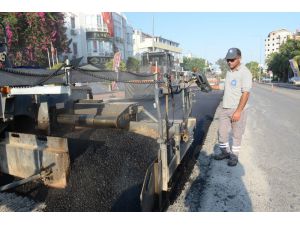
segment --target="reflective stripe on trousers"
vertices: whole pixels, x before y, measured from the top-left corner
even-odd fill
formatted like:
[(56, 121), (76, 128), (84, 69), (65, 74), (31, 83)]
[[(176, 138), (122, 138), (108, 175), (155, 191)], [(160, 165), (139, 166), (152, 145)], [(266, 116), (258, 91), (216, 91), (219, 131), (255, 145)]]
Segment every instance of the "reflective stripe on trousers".
[[(219, 132), (218, 130), (219, 138), (219, 146), (222, 151), (230, 152), (236, 155), (238, 155), (239, 152), (241, 147), (242, 136), (244, 133), (246, 124), (247, 116), (247, 110), (243, 110), (241, 114), (240, 120), (236, 122), (231, 122), (231, 117), (235, 111), (235, 109), (227, 109), (223, 108), (220, 110), (219, 119)], [(229, 134), (231, 130), (232, 132), (232, 150), (230, 150), (229, 145)]]

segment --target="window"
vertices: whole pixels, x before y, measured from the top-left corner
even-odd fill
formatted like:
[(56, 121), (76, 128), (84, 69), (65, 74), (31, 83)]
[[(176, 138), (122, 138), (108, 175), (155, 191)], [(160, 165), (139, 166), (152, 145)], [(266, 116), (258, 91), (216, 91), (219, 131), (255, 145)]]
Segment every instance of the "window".
[(95, 15), (89, 15), (85, 17), (86, 25), (87, 28), (96, 28), (97, 26), (97, 16)]
[(87, 52), (90, 53), (91, 53), (91, 41), (88, 40), (87, 43)]
[(73, 55), (76, 56), (77, 56), (78, 52), (77, 43), (73, 43)]
[(121, 26), (120, 28), (120, 26), (116, 26), (115, 29), (116, 34), (115, 32), (116, 37), (122, 38)]
[(127, 35), (126, 40), (127, 38), (127, 44), (131, 44), (132, 38), (131, 40), (130, 36), (131, 38), (130, 33), (127, 33), (126, 37)]
[(91, 28), (92, 26), (92, 16), (89, 15), (85, 17), (86, 22), (86, 26), (87, 28)]
[(75, 29), (75, 17), (71, 17), (71, 28), (74, 29)]
[(98, 42), (99, 48), (99, 53), (101, 54), (105, 54), (103, 55), (108, 56), (113, 53), (112, 43), (109, 41), (100, 41)]
[(93, 51), (94, 53), (97, 52), (97, 40), (93, 40)]
[(101, 16), (99, 15), (97, 15), (97, 27), (102, 27)]

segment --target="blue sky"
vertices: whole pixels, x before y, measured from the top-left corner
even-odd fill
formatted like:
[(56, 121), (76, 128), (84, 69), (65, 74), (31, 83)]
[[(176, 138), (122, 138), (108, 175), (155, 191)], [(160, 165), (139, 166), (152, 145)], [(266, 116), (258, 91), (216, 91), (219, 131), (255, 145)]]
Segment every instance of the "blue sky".
[(243, 57), (243, 62), (246, 63), (251, 61), (264, 62), (264, 40), (271, 31), (283, 28), (293, 32), (300, 28), (300, 13), (294, 13), (290, 12), (284, 13), (276, 13), (272, 12), (262, 13), (251, 13), (225, 12), (221, 13), (219, 12), (213, 13), (199, 12), (195, 13), (191, 12), (131, 12), (124, 12), (130, 24), (136, 29), (140, 29), (147, 33), (152, 34), (153, 16), (154, 18), (154, 35), (163, 37), (179, 43), (184, 53), (191, 53), (198, 57), (204, 58), (213, 63), (219, 59), (224, 57), (228, 48), (233, 47), (237, 47), (241, 49)]

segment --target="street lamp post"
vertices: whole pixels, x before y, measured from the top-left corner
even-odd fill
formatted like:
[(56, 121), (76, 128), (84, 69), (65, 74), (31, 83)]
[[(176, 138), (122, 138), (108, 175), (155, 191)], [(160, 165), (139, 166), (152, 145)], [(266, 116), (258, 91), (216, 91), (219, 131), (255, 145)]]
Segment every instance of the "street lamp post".
[(263, 70), (262, 64), (261, 61), (262, 55), (261, 57), (262, 47), (262, 38), (263, 37), (259, 36), (260, 40), (260, 49), (259, 47), (260, 51), (260, 59), (259, 70), (260, 68), (259, 75), (259, 84), (261, 82), (261, 78)]

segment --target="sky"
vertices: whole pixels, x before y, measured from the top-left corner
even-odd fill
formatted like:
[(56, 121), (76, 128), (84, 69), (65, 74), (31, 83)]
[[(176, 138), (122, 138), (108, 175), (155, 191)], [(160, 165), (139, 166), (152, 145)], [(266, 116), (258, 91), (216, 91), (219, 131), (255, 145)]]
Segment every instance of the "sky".
[(212, 13), (200, 12), (125, 12), (128, 22), (132, 25), (134, 29), (139, 29), (146, 33), (152, 34), (153, 26), (153, 17), (154, 19), (154, 35), (163, 37), (179, 43), (183, 51), (183, 54), (192, 53), (192, 55), (206, 59), (213, 64), (220, 58), (224, 58), (228, 49), (232, 47), (237, 47), (241, 49), (244, 63), (255, 61), (259, 63), (264, 63), (265, 58), (264, 53), (264, 41), (270, 32), (279, 29), (286, 29), (293, 32), (300, 28), (300, 13), (294, 13), (290, 12), (282, 13), (267, 12), (263, 13), (253, 12), (255, 13), (221, 12)]

